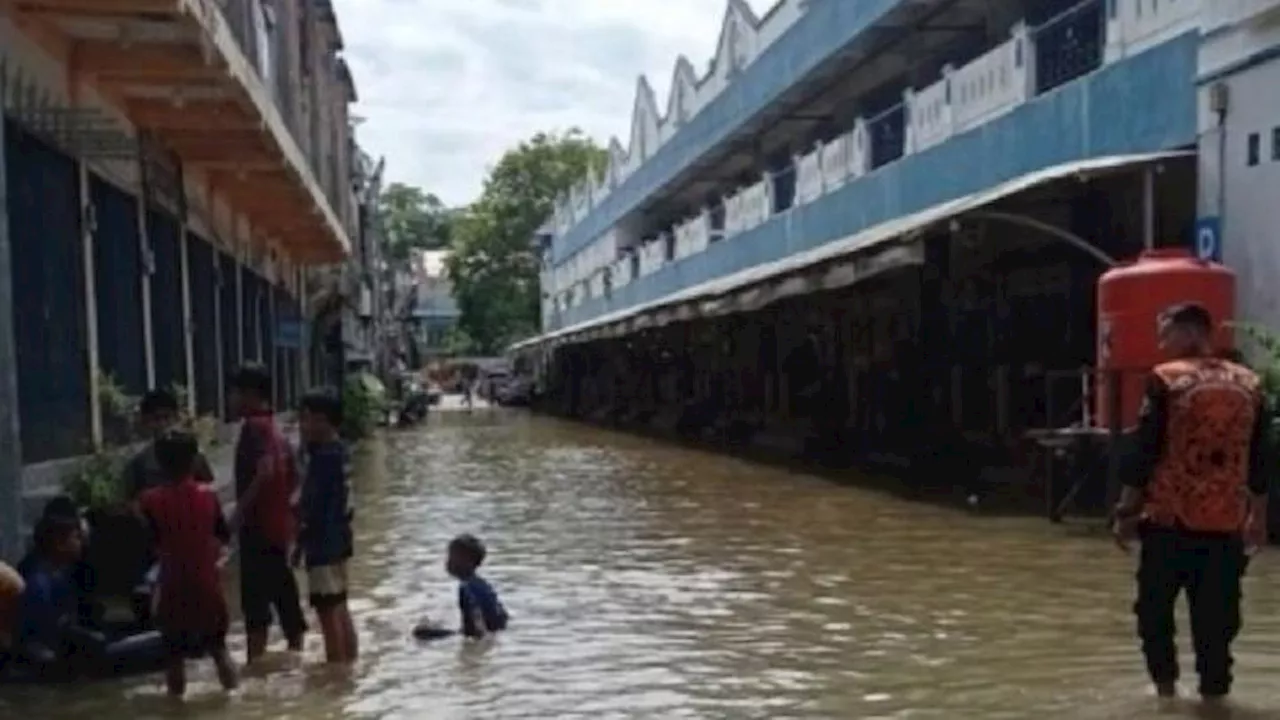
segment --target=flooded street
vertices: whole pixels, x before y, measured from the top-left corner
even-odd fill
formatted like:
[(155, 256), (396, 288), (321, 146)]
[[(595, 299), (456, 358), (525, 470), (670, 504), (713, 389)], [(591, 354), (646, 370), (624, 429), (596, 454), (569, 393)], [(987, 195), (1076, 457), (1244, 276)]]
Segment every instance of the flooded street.
[[(1131, 627), (1131, 559), (1118, 554), (1104, 537), (1031, 519), (1001, 519), (919, 504), (807, 476), (715, 455), (520, 414), (484, 411), (433, 416), (426, 428), (392, 436), (362, 456), (353, 603), (365, 656), (351, 673), (323, 670), (317, 632), (301, 665), (280, 653), (229, 700), (222, 697), (207, 663), (194, 668), (195, 683), (184, 707), (166, 702), (159, 677), (54, 690), (0, 689), (0, 716), (38, 718), (292, 718), (485, 718), (1125, 718), (1155, 716)], [(490, 546), (485, 570), (512, 613), (512, 629), (491, 646), (414, 642), (408, 631), (423, 614), (455, 622), (454, 588), (442, 569), (444, 543), (463, 530), (480, 535)], [(1252, 569), (1246, 588), (1246, 623), (1237, 656), (1239, 717), (1280, 717), (1280, 555), (1274, 550)], [(1195, 689), (1191, 662), (1184, 652), (1184, 691)], [(1184, 651), (1188, 645), (1185, 613), (1180, 614)], [(1191, 702), (1172, 715), (1194, 717)]]

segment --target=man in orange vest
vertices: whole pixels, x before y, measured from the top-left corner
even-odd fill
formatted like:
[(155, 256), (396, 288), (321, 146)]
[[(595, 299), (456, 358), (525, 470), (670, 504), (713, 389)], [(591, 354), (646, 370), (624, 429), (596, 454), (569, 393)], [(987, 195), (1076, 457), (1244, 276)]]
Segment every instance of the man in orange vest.
[(1206, 309), (1193, 303), (1173, 307), (1160, 317), (1161, 347), (1175, 358), (1154, 368), (1143, 404), (1113, 528), (1118, 542), (1124, 550), (1135, 537), (1141, 541), (1135, 614), (1148, 670), (1160, 697), (1175, 696), (1179, 671), (1175, 644), (1174, 607), (1179, 591), (1187, 591), (1201, 698), (1211, 701), (1226, 697), (1232, 684), (1230, 645), (1241, 628), (1241, 581), (1250, 555), (1266, 541), (1266, 479), (1261, 438), (1268, 425), (1258, 376), (1246, 367), (1214, 356), (1211, 345), (1214, 322)]

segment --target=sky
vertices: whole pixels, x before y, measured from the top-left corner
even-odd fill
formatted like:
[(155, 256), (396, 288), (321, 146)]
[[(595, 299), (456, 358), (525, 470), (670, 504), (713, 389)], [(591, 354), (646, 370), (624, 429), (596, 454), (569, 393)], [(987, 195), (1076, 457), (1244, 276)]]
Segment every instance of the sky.
[[(616, 135), (626, 147), (637, 78), (646, 74), (664, 109), (675, 59), (685, 53), (700, 74), (712, 57), (727, 0), (334, 0), (359, 98), (353, 113), (360, 119), (357, 135), (364, 150), (387, 159), (387, 179), (417, 185), (441, 198), (448, 206), (468, 203), (478, 195), (485, 174), (506, 149), (537, 132), (580, 128), (603, 145)], [(761, 15), (772, 4), (772, 0), (748, 0)]]

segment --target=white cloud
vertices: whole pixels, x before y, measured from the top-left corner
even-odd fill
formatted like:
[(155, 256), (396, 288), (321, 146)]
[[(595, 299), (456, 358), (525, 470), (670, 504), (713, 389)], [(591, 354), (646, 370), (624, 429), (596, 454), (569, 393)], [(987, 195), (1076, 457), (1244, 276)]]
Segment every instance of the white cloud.
[[(468, 202), (478, 193), (485, 171), (508, 147), (538, 131), (579, 127), (602, 143), (616, 135), (626, 142), (637, 76), (647, 74), (663, 108), (674, 60), (685, 53), (701, 73), (712, 55), (727, 0), (335, 0), (360, 101), (354, 112), (365, 120), (358, 132), (361, 143), (371, 154), (387, 156), (389, 179), (420, 185), (452, 205)], [(773, 0), (751, 0), (758, 13), (767, 10)]]

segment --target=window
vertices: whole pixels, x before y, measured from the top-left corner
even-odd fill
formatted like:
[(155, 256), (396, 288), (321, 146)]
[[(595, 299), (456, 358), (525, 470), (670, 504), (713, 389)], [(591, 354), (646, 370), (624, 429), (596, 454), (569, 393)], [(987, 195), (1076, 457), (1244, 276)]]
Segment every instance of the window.
[(1272, 129), (1272, 161), (1280, 161), (1280, 125)]
[(1257, 133), (1252, 133), (1248, 135), (1247, 144), (1247, 165), (1251, 167), (1258, 165), (1260, 161), (1260, 135)]

